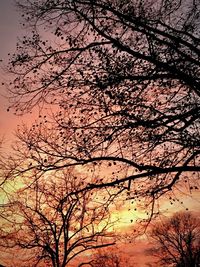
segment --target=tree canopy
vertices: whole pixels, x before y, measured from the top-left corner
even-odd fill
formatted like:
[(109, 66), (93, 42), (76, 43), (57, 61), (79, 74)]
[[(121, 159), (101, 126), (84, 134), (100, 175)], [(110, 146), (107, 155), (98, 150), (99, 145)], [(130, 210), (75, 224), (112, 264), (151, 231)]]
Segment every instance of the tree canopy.
[[(21, 130), (19, 134), (25, 157), (31, 160), (32, 167), (41, 172), (76, 165), (84, 165), (98, 173), (98, 180), (88, 182), (87, 188), (120, 187), (129, 190), (130, 197), (145, 196), (154, 200), (188, 179), (197, 178), (200, 170), (199, 162), (200, 146), (199, 124), (200, 106), (199, 76), (200, 72), (199, 18), (200, 14), (200, 1), (150, 0), (146, 1), (138, 0), (100, 0), (39, 0), (35, 1), (17, 1), (17, 6), (22, 13), (24, 24), (31, 31), (18, 42), (16, 53), (10, 58), (9, 70), (15, 76), (9, 87), (16, 113), (30, 112), (35, 105), (42, 107), (50, 104), (57, 111), (51, 119), (45, 116), (30, 129)], [(108, 171), (111, 165), (115, 167), (113, 172)]]

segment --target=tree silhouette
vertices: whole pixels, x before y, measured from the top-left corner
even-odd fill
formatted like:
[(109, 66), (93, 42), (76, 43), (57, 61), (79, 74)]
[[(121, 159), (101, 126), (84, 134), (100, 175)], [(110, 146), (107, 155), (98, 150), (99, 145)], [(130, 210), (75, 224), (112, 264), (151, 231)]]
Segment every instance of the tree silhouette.
[(73, 170), (68, 170), (68, 172), (62, 173), (52, 173), (51, 177), (41, 178), (24, 189), (17, 190), (17, 194), (13, 199), (12, 203), (10, 199), (10, 206), (5, 209), (4, 214), (4, 222), (2, 225), (0, 233), (1, 239), (0, 244), (1, 250), (9, 252), (10, 249), (21, 252), (26, 251), (26, 255), (21, 257), (16, 266), (44, 266), (43, 264), (56, 267), (67, 266), (87, 251), (103, 247), (114, 245), (113, 222), (110, 217), (109, 208), (109, 203), (113, 201), (111, 194), (103, 197), (95, 192), (91, 193), (85, 192), (71, 196), (69, 194), (74, 188), (79, 186), (82, 180), (78, 178)]
[(200, 223), (199, 219), (190, 213), (186, 212), (182, 213), (176, 213), (170, 218), (156, 225), (151, 232), (151, 236), (154, 241), (154, 247), (151, 251), (159, 260), (160, 266), (190, 267), (194, 267), (199, 266), (200, 262)]
[[(119, 0), (62, 0), (56, 1), (41, 0), (37, 1), (17, 1), (17, 5), (24, 18), (24, 26), (32, 30), (18, 42), (17, 51), (10, 60), (9, 70), (15, 76), (9, 87), (16, 113), (30, 112), (35, 105), (56, 105), (57, 113), (51, 121), (51, 127), (43, 125), (43, 129), (34, 126), (31, 131), (25, 131), (23, 140), (30, 157), (35, 160), (38, 169), (45, 171), (66, 167), (74, 164), (93, 166), (97, 164), (103, 174), (99, 180), (89, 184), (87, 188), (97, 188), (122, 186), (130, 191), (130, 197), (147, 196), (154, 200), (189, 178), (194, 177), (200, 171), (199, 160), (199, 123), (200, 107), (199, 74), (200, 70), (199, 27), (200, 5), (199, 1), (150, 0), (146, 1), (129, 0), (125, 1)], [(105, 176), (105, 172), (111, 164), (117, 171)], [(45, 163), (40, 154), (50, 155)], [(43, 124), (51, 119), (44, 117), (41, 123)], [(54, 133), (56, 140), (52, 140)]]

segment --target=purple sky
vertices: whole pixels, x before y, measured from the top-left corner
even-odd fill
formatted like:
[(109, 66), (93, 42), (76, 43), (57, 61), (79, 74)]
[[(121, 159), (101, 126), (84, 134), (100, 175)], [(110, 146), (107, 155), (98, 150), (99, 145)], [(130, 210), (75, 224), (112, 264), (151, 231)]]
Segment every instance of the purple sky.
[(8, 53), (14, 53), (16, 45), (17, 38), (24, 33), (20, 25), (20, 14), (18, 13), (14, 4), (14, 0), (0, 0), (0, 37), (1, 35), (0, 42), (0, 100), (0, 137), (4, 136), (5, 140), (4, 147), (9, 146), (11, 138), (13, 140), (13, 133), (17, 125), (22, 121), (27, 118), (20, 118), (13, 115), (12, 112), (8, 112), (6, 111), (9, 104), (7, 100), (4, 96), (6, 94), (4, 86), (2, 86), (2, 82), (8, 79), (7, 75), (4, 69), (8, 61)]
[(16, 37), (17, 37), (20, 27), (19, 22), (19, 16), (14, 5), (14, 1), (12, 0), (0, 0), (0, 24), (1, 44), (0, 57), (5, 60), (7, 57), (8, 52), (9, 54), (10, 49), (13, 49), (15, 46)]

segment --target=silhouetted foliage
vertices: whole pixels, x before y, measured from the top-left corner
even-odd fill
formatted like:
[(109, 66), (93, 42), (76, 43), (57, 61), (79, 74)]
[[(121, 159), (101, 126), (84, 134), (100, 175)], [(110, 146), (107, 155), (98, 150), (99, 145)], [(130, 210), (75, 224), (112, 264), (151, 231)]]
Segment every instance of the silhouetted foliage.
[[(30, 112), (35, 105), (56, 105), (57, 113), (52, 120), (44, 116), (41, 120), (41, 125), (35, 125), (29, 130), (22, 131), (20, 135), (27, 155), (34, 164), (32, 168), (45, 172), (54, 169), (58, 169), (73, 165), (84, 165), (100, 172), (99, 179), (88, 184), (86, 188), (120, 187), (129, 190), (128, 198), (144, 196), (150, 199), (153, 207), (154, 201), (162, 195), (188, 179), (195, 178), (199, 171), (200, 137), (199, 133), (200, 97), (199, 85), (200, 61), (199, 39), (200, 19), (200, 1), (150, 0), (73, 0), (31, 1), (17, 1), (17, 5), (24, 17), (24, 26), (31, 30), (18, 44), (16, 53), (10, 58), (9, 70), (15, 76), (9, 87), (16, 113)], [(113, 173), (107, 170), (114, 165)], [(196, 184), (192, 189), (198, 189)]]
[[(46, 266), (63, 267), (73, 263), (73, 260), (84, 254), (87, 250), (92, 250), (112, 245), (116, 242), (114, 240), (113, 227), (114, 221), (110, 218), (109, 205), (113, 200), (113, 196), (104, 194), (103, 197), (95, 192), (84, 192), (77, 194), (70, 195), (69, 193), (80, 186), (84, 179), (83, 177), (78, 177), (79, 174), (69, 169), (67, 173), (52, 173), (49, 177), (37, 179), (29, 186), (17, 191), (16, 195), (10, 199), (10, 204), (2, 212), (4, 220), (1, 220), (0, 237), (0, 245), (1, 251), (7, 252), (15, 250), (15, 253), (23, 255), (18, 259), (17, 266)], [(30, 172), (30, 180), (34, 174)], [(26, 254), (22, 254), (25, 250)]]
[(167, 267), (171, 266), (178, 267), (198, 267), (200, 263), (200, 221), (198, 217), (196, 217), (190, 213), (186, 212), (184, 213), (175, 213), (172, 217), (165, 220), (157, 224), (153, 229), (151, 233), (151, 236), (154, 241), (154, 247), (150, 252), (159, 259), (160, 266)]

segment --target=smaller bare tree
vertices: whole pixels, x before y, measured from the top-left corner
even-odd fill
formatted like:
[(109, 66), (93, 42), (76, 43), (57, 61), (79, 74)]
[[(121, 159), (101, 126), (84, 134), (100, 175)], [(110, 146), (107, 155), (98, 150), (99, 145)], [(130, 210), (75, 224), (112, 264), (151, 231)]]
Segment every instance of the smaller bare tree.
[(92, 267), (106, 267), (104, 266), (111, 267), (120, 267), (121, 265), (121, 260), (122, 262), (120, 255), (117, 254), (112, 252), (101, 252), (100, 250), (100, 252), (96, 254), (92, 263)]
[(129, 260), (129, 263), (128, 260), (128, 256), (120, 251), (118, 248), (114, 247), (110, 248), (112, 249), (102, 249), (96, 250), (94, 255), (93, 255), (89, 261), (86, 261), (79, 264), (78, 267), (120, 267), (124, 266), (131, 267), (135, 266), (135, 264)]
[(158, 262), (160, 266), (164, 266), (169, 267), (169, 266), (178, 267), (195, 267), (199, 266), (200, 262), (200, 219), (188, 212), (179, 212), (181, 213), (176, 213), (170, 218), (159, 223), (152, 229), (151, 234), (151, 238), (153, 239), (153, 243), (154, 247), (150, 251), (154, 256), (158, 258)]

